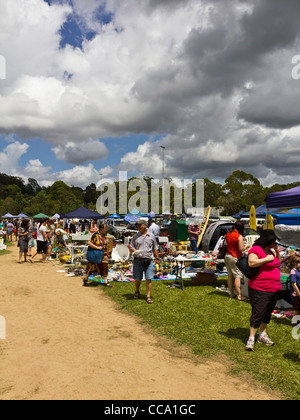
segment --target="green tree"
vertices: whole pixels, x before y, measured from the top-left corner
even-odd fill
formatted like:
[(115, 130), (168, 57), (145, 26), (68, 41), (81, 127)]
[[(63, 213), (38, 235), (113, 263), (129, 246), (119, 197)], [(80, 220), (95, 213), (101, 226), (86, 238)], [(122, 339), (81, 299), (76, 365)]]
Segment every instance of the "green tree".
[(36, 194), (41, 191), (42, 188), (39, 185), (37, 181), (33, 178), (28, 178), (28, 182), (26, 186), (26, 190), (27, 194), (31, 196)]
[(90, 203), (92, 202), (96, 204), (96, 203), (98, 196), (96, 186), (94, 183), (92, 183), (88, 186), (87, 186), (83, 192), (83, 197), (86, 207)]
[(57, 213), (61, 215), (68, 212), (73, 210), (82, 205), (82, 203), (76, 196), (70, 187), (62, 181), (57, 181), (51, 186), (49, 188), (44, 205), (45, 210), (43, 211), (50, 215)]
[(45, 209), (45, 205), (47, 198), (47, 190), (45, 189), (40, 190), (35, 196), (31, 196), (27, 199), (27, 203), (24, 212), (29, 216), (33, 216), (39, 213), (45, 213), (47, 214)]
[(264, 189), (257, 178), (250, 174), (240, 170), (236, 170), (225, 181), (225, 183), (222, 189), (225, 194), (225, 196), (219, 198), (218, 203), (224, 207), (224, 213), (228, 215), (233, 214), (241, 210), (249, 210), (252, 204), (256, 207), (264, 203), (265, 193)]
[(206, 207), (209, 205), (213, 207), (218, 207), (218, 199), (223, 196), (224, 196), (224, 191), (223, 193), (222, 185), (220, 184), (215, 183), (206, 178), (204, 178), (204, 206)]

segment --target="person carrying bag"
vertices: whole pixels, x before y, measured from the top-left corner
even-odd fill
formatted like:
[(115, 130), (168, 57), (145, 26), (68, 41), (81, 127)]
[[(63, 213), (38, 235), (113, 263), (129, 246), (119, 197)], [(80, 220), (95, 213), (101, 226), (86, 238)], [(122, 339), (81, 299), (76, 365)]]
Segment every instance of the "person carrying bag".
[(104, 223), (100, 223), (99, 228), (99, 232), (95, 232), (92, 236), (88, 244), (87, 258), (88, 262), (86, 270), (86, 276), (84, 279), (83, 286), (88, 286), (88, 280), (90, 273), (95, 272), (104, 278), (104, 285), (108, 287), (112, 287), (108, 282), (107, 278), (108, 276), (108, 258), (106, 253), (107, 251), (107, 242), (105, 236), (107, 231), (107, 227)]
[(266, 331), (267, 327), (270, 322), (272, 313), (276, 305), (281, 289), (280, 258), (279, 248), (276, 243), (277, 237), (273, 230), (267, 229), (262, 231), (260, 236), (255, 242), (253, 246), (249, 251), (249, 266), (253, 268), (258, 268), (258, 274), (252, 278), (249, 279), (248, 286), (249, 295), (252, 312), (250, 320), (250, 332), (246, 347), (246, 351), (253, 351), (256, 337), (256, 333), (260, 328), (260, 333), (257, 342), (270, 346), (275, 344), (268, 336)]
[(98, 247), (103, 249), (91, 248), (93, 247), (89, 246), (87, 252), (87, 256), (86, 256), (88, 261), (93, 263), (100, 264), (102, 261), (104, 254), (104, 252), (102, 244), (99, 234), (97, 233), (96, 235), (98, 236), (97, 240), (100, 245), (100, 246)]

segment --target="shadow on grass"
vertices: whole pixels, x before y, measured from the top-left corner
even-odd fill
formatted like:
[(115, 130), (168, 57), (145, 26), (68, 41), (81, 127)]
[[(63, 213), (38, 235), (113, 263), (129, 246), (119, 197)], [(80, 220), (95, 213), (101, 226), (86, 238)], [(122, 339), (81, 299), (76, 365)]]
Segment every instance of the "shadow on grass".
[(122, 297), (128, 301), (134, 301), (132, 300), (137, 301), (146, 300), (147, 296), (148, 295), (140, 293), (140, 295), (138, 299), (135, 299), (134, 296), (134, 291), (131, 293), (127, 293), (122, 295)]
[(283, 354), (283, 357), (294, 362), (298, 364), (300, 364), (300, 354), (292, 353), (287, 353)]
[(243, 342), (244, 343), (246, 342), (249, 336), (249, 328), (243, 328), (239, 327), (234, 329), (229, 329), (225, 332), (219, 331), (218, 334), (222, 335), (230, 339), (239, 340)]

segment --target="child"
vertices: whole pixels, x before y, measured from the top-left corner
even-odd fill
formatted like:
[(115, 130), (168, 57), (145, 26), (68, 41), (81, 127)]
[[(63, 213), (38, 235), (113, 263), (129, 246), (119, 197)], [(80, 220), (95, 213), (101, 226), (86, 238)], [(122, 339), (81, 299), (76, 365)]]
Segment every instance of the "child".
[(300, 267), (300, 254), (296, 254), (292, 256), (291, 256), (287, 267), (291, 270), (290, 273), (290, 277), (293, 290), (292, 296), (293, 298), (293, 314), (292, 325), (295, 325), (300, 322)]

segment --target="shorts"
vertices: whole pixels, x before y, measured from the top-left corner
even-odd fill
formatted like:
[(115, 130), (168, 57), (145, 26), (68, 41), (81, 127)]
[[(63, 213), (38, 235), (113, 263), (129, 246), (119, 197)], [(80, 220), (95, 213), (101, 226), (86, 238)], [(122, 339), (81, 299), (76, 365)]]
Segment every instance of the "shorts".
[(279, 292), (276, 293), (257, 290), (250, 287), (248, 287), (249, 298), (252, 309), (252, 314), (250, 320), (250, 326), (254, 328), (260, 328), (261, 323), (268, 324), (270, 323), (272, 313), (276, 305), (279, 296)]
[(37, 240), (37, 253), (39, 253), (46, 254), (47, 252), (47, 242), (45, 241), (41, 241)]
[(228, 275), (233, 277), (234, 278), (243, 278), (243, 275), (236, 265), (238, 258), (236, 258), (226, 253), (224, 261), (228, 272)]
[(136, 259), (134, 259), (133, 264), (133, 279), (138, 281), (143, 279), (143, 275), (145, 272), (145, 279), (152, 279), (154, 276), (153, 265), (153, 261), (151, 260), (149, 260), (149, 265), (147, 266), (142, 266), (138, 260)]

